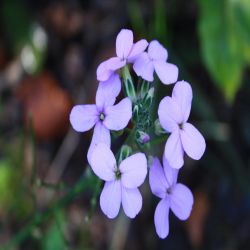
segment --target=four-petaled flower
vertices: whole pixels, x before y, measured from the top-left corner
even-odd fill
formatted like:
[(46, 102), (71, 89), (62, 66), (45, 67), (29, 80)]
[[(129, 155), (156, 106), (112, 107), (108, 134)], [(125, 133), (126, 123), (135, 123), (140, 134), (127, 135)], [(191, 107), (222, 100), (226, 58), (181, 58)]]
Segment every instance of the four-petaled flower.
[(105, 181), (105, 184), (100, 197), (100, 205), (103, 212), (110, 218), (115, 218), (120, 210), (121, 203), (125, 213), (128, 217), (133, 218), (138, 214), (141, 209), (142, 205), (142, 197), (138, 188), (144, 181), (146, 177), (147, 173), (147, 163), (146, 156), (142, 153), (137, 153), (125, 159), (117, 166), (116, 160), (111, 150), (104, 144), (101, 143), (95, 146), (89, 162), (95, 174), (101, 179)]
[(126, 127), (128, 123), (132, 116), (132, 104), (129, 98), (125, 98), (121, 100), (118, 104), (114, 105), (116, 98), (120, 91), (121, 87), (120, 79), (118, 75), (114, 74), (108, 81), (104, 82), (100, 82), (96, 95), (96, 104), (84, 105), (78, 105), (74, 106), (70, 114), (70, 120), (71, 124), (76, 131), (80, 132), (84, 132), (89, 130), (95, 125), (91, 144), (88, 153), (88, 159), (89, 159), (93, 149), (94, 145), (100, 143), (104, 143), (110, 147), (111, 142), (110, 135), (110, 130), (118, 131)]
[(169, 209), (171, 209), (176, 216), (181, 220), (186, 220), (189, 216), (191, 212), (193, 204), (193, 196), (190, 190), (184, 185), (177, 182), (178, 170), (171, 168), (166, 160), (163, 156), (163, 169), (158, 158), (154, 158), (153, 164), (150, 168), (149, 173), (149, 180), (150, 186), (152, 193), (161, 199), (156, 208), (154, 216), (154, 221), (157, 233), (160, 238), (166, 238), (169, 233)]
[(116, 57), (113, 57), (103, 62), (98, 66), (97, 71), (97, 79), (100, 81), (104, 81), (108, 80), (113, 73), (117, 70), (123, 67), (128, 63), (133, 63), (136, 58), (145, 50), (148, 45), (148, 42), (144, 39), (143, 39), (139, 41), (134, 44), (133, 41), (133, 34), (131, 30), (126, 29), (122, 29), (117, 36), (116, 41)]
[(155, 69), (155, 71), (162, 83), (167, 84), (171, 84), (176, 82), (178, 77), (178, 67), (173, 64), (167, 63), (166, 61), (168, 57), (168, 53), (167, 50), (157, 41), (155, 40), (151, 42), (150, 43), (148, 47), (148, 52), (143, 52), (135, 61), (133, 67), (137, 75), (148, 81), (152, 82), (154, 79), (153, 75)]
[(192, 97), (192, 91), (191, 87), (187, 82), (183, 81), (178, 81), (175, 85), (173, 90), (172, 97), (167, 96), (161, 100), (158, 110), (159, 120), (162, 126), (166, 131), (171, 133), (166, 143), (165, 148), (164, 155), (168, 161), (171, 167), (179, 169), (183, 166), (184, 162), (184, 150), (187, 155), (193, 159), (198, 160), (201, 158), (205, 150), (206, 145), (203, 137), (199, 131), (191, 124), (187, 122), (190, 114), (191, 109)]

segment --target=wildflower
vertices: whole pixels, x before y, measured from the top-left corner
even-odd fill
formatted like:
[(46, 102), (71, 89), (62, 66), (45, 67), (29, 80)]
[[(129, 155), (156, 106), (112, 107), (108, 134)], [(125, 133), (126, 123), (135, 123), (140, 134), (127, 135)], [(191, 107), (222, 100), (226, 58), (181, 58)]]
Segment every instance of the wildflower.
[(147, 161), (145, 155), (142, 153), (137, 153), (133, 155), (128, 157), (121, 162), (118, 167), (114, 156), (112, 152), (107, 145), (100, 143), (95, 146), (89, 162), (95, 174), (100, 178), (105, 181), (105, 184), (100, 197), (100, 204), (102, 211), (106, 214), (108, 218), (115, 218), (120, 210), (121, 203), (125, 213), (128, 217), (133, 218), (138, 214), (141, 209), (142, 205), (142, 197), (138, 188), (144, 181), (146, 177), (147, 171)]
[(137, 75), (142, 77), (145, 80), (152, 82), (154, 79), (153, 75), (154, 71), (155, 71), (162, 83), (167, 84), (171, 84), (176, 82), (178, 78), (178, 67), (173, 64), (167, 63), (166, 61), (168, 57), (168, 53), (167, 50), (157, 41), (155, 40), (151, 42), (150, 43), (148, 47), (148, 52), (144, 52), (138, 57), (137, 58), (134, 63), (133, 68)]
[(149, 176), (149, 180), (150, 186), (152, 193), (161, 199), (156, 208), (154, 216), (154, 221), (157, 234), (161, 238), (166, 238), (169, 233), (169, 209), (181, 220), (186, 220), (189, 216), (191, 212), (193, 204), (194, 199), (192, 194), (188, 187), (184, 185), (177, 182), (178, 170), (171, 168), (166, 159), (163, 157), (163, 169), (160, 162), (158, 158), (154, 158), (153, 164), (150, 168)]
[(165, 148), (164, 155), (168, 161), (171, 167), (179, 169), (183, 166), (184, 162), (183, 158), (184, 156), (184, 150), (187, 155), (193, 159), (198, 160), (202, 157), (206, 147), (205, 141), (201, 133), (191, 124), (187, 122), (190, 114), (191, 109), (192, 95), (192, 91), (191, 87), (187, 82), (183, 81), (178, 81), (175, 85), (173, 90), (172, 97), (166, 96), (168, 97), (163, 98), (159, 105), (158, 112), (160, 123), (161, 125), (166, 131), (171, 133), (166, 143)]
[(118, 131), (126, 127), (128, 123), (132, 116), (132, 104), (128, 97), (121, 100), (118, 104), (114, 105), (116, 98), (120, 91), (121, 87), (121, 83), (118, 75), (113, 75), (108, 81), (104, 82), (100, 82), (96, 95), (96, 104), (84, 105), (78, 105), (74, 106), (70, 114), (70, 120), (71, 124), (76, 131), (80, 132), (84, 132), (89, 130), (94, 127), (93, 135), (90, 147), (88, 153), (88, 160), (91, 153), (94, 145), (101, 142), (106, 144), (106, 145), (110, 146), (111, 142), (110, 135), (110, 130)]
[(133, 34), (131, 30), (127, 29), (122, 29), (117, 36), (116, 41), (116, 57), (113, 57), (103, 62), (98, 66), (97, 71), (97, 79), (100, 81), (104, 81), (108, 80), (111, 75), (117, 70), (123, 67), (128, 63), (132, 63), (146, 48), (148, 46), (148, 42), (144, 39), (143, 39), (139, 41), (134, 44), (133, 41)]

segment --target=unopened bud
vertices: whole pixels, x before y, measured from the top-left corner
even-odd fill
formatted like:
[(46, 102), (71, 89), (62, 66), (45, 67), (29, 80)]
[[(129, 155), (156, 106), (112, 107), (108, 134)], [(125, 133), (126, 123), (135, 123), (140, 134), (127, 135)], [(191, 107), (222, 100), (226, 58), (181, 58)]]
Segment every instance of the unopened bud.
[(159, 136), (165, 134), (166, 134), (166, 132), (162, 127), (158, 118), (156, 121), (155, 119), (154, 126), (154, 130), (155, 134)]
[(150, 86), (151, 83), (147, 81), (143, 80), (140, 91), (140, 95), (142, 99), (143, 99), (146, 94), (148, 93)]
[(142, 131), (138, 130), (136, 132), (136, 139), (139, 143), (144, 144), (150, 141), (150, 136), (146, 133)]
[(121, 148), (119, 156), (119, 162), (123, 161), (125, 159), (130, 156), (132, 152), (132, 148), (131, 147), (127, 145), (123, 145)]
[(143, 102), (145, 106), (145, 108), (149, 108), (151, 105), (153, 100), (154, 94), (154, 87), (152, 87), (152, 89), (151, 87), (145, 96), (143, 100)]

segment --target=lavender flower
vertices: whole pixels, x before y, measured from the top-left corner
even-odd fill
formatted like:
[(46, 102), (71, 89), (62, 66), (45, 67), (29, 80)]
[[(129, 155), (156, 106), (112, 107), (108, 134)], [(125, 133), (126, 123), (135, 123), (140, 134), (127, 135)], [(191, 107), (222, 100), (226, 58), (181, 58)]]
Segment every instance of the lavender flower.
[(133, 41), (133, 34), (131, 30), (126, 29), (122, 29), (117, 36), (116, 41), (116, 57), (113, 57), (103, 62), (98, 66), (97, 71), (97, 79), (100, 81), (104, 81), (108, 80), (111, 75), (118, 69), (122, 68), (123, 67), (128, 63), (132, 63), (146, 48), (148, 46), (148, 42), (144, 39), (143, 39), (139, 41), (134, 44)]
[(142, 197), (138, 188), (144, 181), (147, 173), (147, 161), (145, 155), (142, 153), (137, 153), (127, 158), (121, 162), (118, 167), (114, 156), (112, 152), (107, 145), (100, 143), (95, 146), (89, 162), (95, 174), (100, 178), (105, 181), (105, 184), (100, 197), (100, 204), (102, 211), (106, 214), (108, 218), (115, 218), (120, 210), (121, 203), (125, 213), (128, 217), (133, 218), (138, 214), (141, 209), (142, 205)]
[(138, 76), (140, 76), (144, 79), (151, 82), (154, 80), (153, 74), (155, 69), (155, 71), (162, 83), (167, 84), (171, 84), (176, 82), (178, 78), (178, 68), (174, 65), (166, 62), (166, 61), (168, 57), (168, 53), (167, 50), (157, 41), (155, 40), (151, 42), (150, 43), (148, 47), (148, 52), (144, 52), (138, 57), (137, 58), (134, 63), (133, 68)]
[(184, 185), (177, 182), (178, 170), (171, 168), (166, 159), (163, 156), (163, 162), (164, 170), (162, 167), (158, 158), (155, 158), (149, 172), (149, 180), (150, 186), (152, 193), (161, 199), (156, 208), (154, 216), (154, 221), (157, 233), (160, 238), (166, 238), (169, 233), (169, 209), (171, 209), (176, 216), (181, 220), (186, 220), (189, 216), (191, 212), (194, 199), (192, 194), (190, 190)]
[(78, 105), (74, 106), (70, 114), (70, 121), (72, 126), (76, 131), (80, 132), (84, 132), (89, 130), (94, 127), (93, 135), (90, 147), (88, 153), (88, 159), (89, 159), (93, 149), (94, 145), (101, 142), (104, 143), (110, 147), (111, 142), (110, 135), (110, 130), (118, 131), (126, 127), (128, 123), (132, 116), (132, 104), (129, 98), (125, 98), (118, 103), (119, 104), (114, 105), (116, 99), (121, 89), (121, 83), (118, 75), (114, 74), (108, 81), (104, 82), (100, 82), (96, 95), (96, 104), (86, 105)]
[(190, 114), (191, 109), (192, 95), (192, 88), (186, 81), (181, 81), (176, 83), (173, 90), (172, 97), (166, 96), (168, 97), (163, 98), (159, 105), (158, 112), (160, 123), (161, 125), (166, 131), (171, 133), (166, 143), (164, 155), (168, 161), (171, 167), (179, 169), (183, 166), (184, 162), (183, 158), (184, 156), (184, 150), (187, 155), (193, 159), (198, 160), (201, 158), (205, 150), (206, 146), (205, 140), (199, 131), (191, 124), (187, 122)]

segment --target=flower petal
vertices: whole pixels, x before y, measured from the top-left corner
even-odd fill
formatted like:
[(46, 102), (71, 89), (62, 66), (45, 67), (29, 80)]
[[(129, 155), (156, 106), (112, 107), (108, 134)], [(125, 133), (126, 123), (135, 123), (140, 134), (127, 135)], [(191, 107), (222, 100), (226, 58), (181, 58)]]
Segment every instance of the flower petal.
[(154, 67), (153, 63), (149, 58), (148, 54), (145, 52), (143, 52), (135, 61), (133, 67), (134, 70), (137, 75), (137, 76), (141, 76), (143, 79), (148, 81), (151, 82), (154, 80), (153, 75), (154, 71)]
[(192, 89), (189, 83), (188, 83), (184, 81), (180, 81), (176, 83), (173, 89), (172, 98), (175, 99), (179, 106), (182, 114), (182, 118), (183, 122), (186, 122), (188, 120), (190, 113), (192, 101), (193, 94), (192, 93)]
[(170, 197), (170, 207), (174, 214), (181, 220), (186, 220), (190, 215), (192, 208), (194, 200), (192, 193), (189, 188), (188, 189), (185, 185), (178, 183), (172, 189), (172, 193)]
[(145, 39), (141, 39), (141, 40), (135, 43), (132, 47), (132, 49), (128, 57), (128, 62), (133, 63), (140, 54), (143, 53), (148, 45), (148, 43)]
[(176, 184), (179, 170), (171, 167), (169, 164), (167, 159), (163, 155), (163, 167), (166, 179), (167, 179), (167, 182), (169, 186), (172, 186)]
[(90, 163), (93, 150), (99, 143), (103, 143), (107, 145), (110, 149), (111, 144), (110, 131), (100, 122), (98, 122), (95, 126), (91, 142), (87, 155), (88, 162)]
[(147, 173), (147, 160), (145, 154), (141, 153), (137, 153), (122, 161), (119, 167), (121, 174), (121, 179), (122, 185), (128, 188), (135, 188), (141, 185), (144, 181), (146, 177)]
[(92, 154), (90, 158), (90, 162), (89, 162), (92, 168), (92, 169), (97, 176), (103, 180), (108, 181), (115, 180), (116, 160), (110, 148), (107, 145), (103, 143), (98, 143), (93, 149), (93, 150)]
[(140, 211), (142, 207), (142, 197), (140, 191), (136, 188), (130, 189), (122, 186), (122, 204), (125, 214), (130, 218), (134, 218)]
[(103, 212), (107, 217), (111, 219), (116, 217), (118, 214), (120, 209), (121, 201), (121, 182), (116, 180), (114, 181), (105, 182), (105, 183), (104, 187), (100, 196), (100, 205)]
[(110, 76), (110, 77), (107, 81), (101, 82), (99, 84), (96, 95), (96, 104), (99, 110), (99, 111), (103, 111), (104, 107), (113, 105), (115, 102), (116, 98), (119, 94), (121, 90), (121, 82), (120, 78), (118, 74), (115, 73)]
[(182, 123), (181, 122), (181, 118), (182, 118), (180, 110), (178, 105), (177, 104), (171, 97), (167, 96), (162, 99), (159, 105), (158, 112), (159, 120), (162, 127), (168, 132), (172, 132), (178, 129), (178, 124)]
[(126, 29), (122, 29), (117, 36), (116, 41), (116, 53), (118, 57), (122, 59), (126, 59), (128, 56), (130, 52), (133, 45), (133, 34), (131, 30)]
[(154, 220), (156, 231), (159, 237), (163, 239), (167, 237), (169, 233), (169, 202), (166, 197), (165, 199), (162, 199), (158, 204), (156, 208), (154, 216)]
[(126, 61), (121, 59), (117, 57), (113, 57), (103, 62), (98, 66), (97, 71), (97, 77), (98, 81), (107, 81), (111, 76), (114, 72), (114, 71), (123, 67), (126, 63)]
[(98, 120), (98, 113), (96, 105), (92, 104), (93, 105), (77, 105), (72, 108), (70, 115), (70, 122), (71, 124), (74, 129), (75, 130), (79, 132), (84, 132), (90, 130), (95, 124)]
[(122, 100), (117, 104), (113, 106), (106, 107), (105, 112), (105, 119), (103, 122), (104, 124), (108, 129), (117, 131), (122, 129), (126, 127), (128, 123), (132, 116), (132, 103), (130, 99), (129, 98), (125, 98)]
[(164, 61), (160, 60), (157, 60), (153, 62), (156, 73), (161, 81), (163, 83), (169, 85), (167, 84), (172, 84), (176, 82), (178, 78), (178, 69), (176, 65), (168, 63)]
[(182, 147), (179, 131), (178, 130), (171, 133), (166, 143), (164, 154), (170, 166), (174, 168), (178, 169), (182, 167), (184, 163), (183, 156), (184, 158), (184, 151)]
[(149, 45), (148, 50), (149, 57), (153, 60), (159, 60), (166, 61), (168, 57), (168, 53), (166, 49), (156, 40), (152, 40), (154, 41), (151, 41)]
[(200, 132), (191, 124), (189, 123), (185, 123), (184, 125), (183, 123), (183, 128), (181, 131), (181, 139), (183, 147), (188, 156), (192, 158), (192, 159), (199, 160), (202, 156), (204, 153), (206, 146), (206, 144), (204, 138)]
[(151, 166), (149, 172), (149, 182), (151, 190), (153, 194), (160, 198), (165, 198), (166, 196), (166, 191), (169, 186), (170, 186), (167, 181), (162, 167), (160, 162), (158, 158), (154, 158), (153, 164)]

